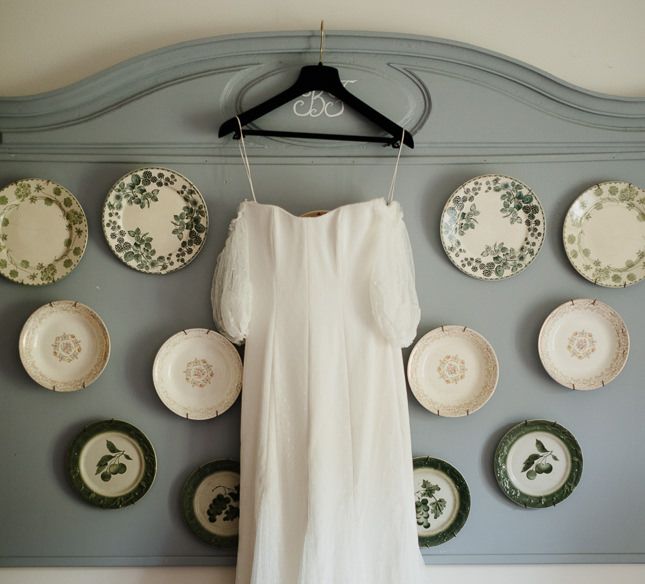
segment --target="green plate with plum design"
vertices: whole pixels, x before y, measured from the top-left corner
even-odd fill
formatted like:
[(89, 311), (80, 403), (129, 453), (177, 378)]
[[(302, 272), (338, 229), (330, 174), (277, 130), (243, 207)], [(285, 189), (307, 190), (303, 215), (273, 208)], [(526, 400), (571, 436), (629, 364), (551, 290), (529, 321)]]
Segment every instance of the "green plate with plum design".
[(585, 190), (573, 203), (567, 213), (563, 229), (563, 237), (566, 254), (572, 265), (583, 277), (597, 285), (616, 288), (625, 287), (637, 283), (645, 278), (645, 190), (623, 181), (608, 181), (593, 186)]
[(118, 258), (128, 266), (139, 271), (152, 274), (166, 274), (185, 267), (198, 255), (204, 245), (208, 227), (208, 214), (204, 198), (193, 183), (176, 171), (164, 168), (152, 167), (134, 170), (120, 178), (110, 190), (104, 204), (102, 221), (104, 233), (109, 246)]
[(440, 221), (441, 240), (445, 251), (452, 263), (465, 274), (479, 279), (491, 281), (504, 279), (517, 274), (525, 269), (534, 261), (543, 243), (545, 231), (545, 218), (541, 203), (531, 188), (517, 179), (497, 174), (479, 176), (469, 180), (456, 189), (446, 203)]
[(501, 439), (496, 449), (494, 457), (494, 472), (500, 488), (510, 500), (523, 507), (542, 508), (556, 505), (568, 497), (573, 491), (581, 478), (583, 462), (581, 449), (575, 438), (568, 430), (556, 423), (543, 420), (528, 420), (520, 423), (511, 428)]
[(217, 547), (235, 547), (238, 541), (239, 506), (240, 502), (240, 467), (238, 461), (226, 459), (218, 459), (202, 465), (191, 474), (183, 485), (181, 499), (183, 516), (190, 529), (202, 540)]
[(150, 488), (156, 475), (156, 456), (152, 445), (141, 431), (129, 423), (116, 420), (104, 420), (89, 425), (73, 440), (68, 455), (68, 472), (73, 486), (83, 499), (93, 505), (104, 508), (120, 508), (136, 503)]
[(34, 178), (15, 181), (0, 190), (0, 274), (17, 283), (25, 285), (44, 285), (53, 283), (65, 277), (78, 265), (87, 245), (88, 235), (88, 226), (85, 214), (78, 200), (64, 187), (50, 180)]
[(465, 524), (470, 510), (470, 495), (467, 483), (459, 471), (445, 461), (430, 457), (418, 457), (413, 459), (415, 497), (415, 505), (419, 545), (423, 547), (437, 546), (455, 537)]

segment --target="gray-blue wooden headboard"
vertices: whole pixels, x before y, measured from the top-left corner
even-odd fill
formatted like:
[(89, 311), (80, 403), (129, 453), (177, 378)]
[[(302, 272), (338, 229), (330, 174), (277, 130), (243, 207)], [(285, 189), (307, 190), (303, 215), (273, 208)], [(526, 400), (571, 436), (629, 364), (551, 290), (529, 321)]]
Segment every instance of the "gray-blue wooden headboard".
[[(594, 286), (580, 277), (568, 263), (560, 240), (564, 213), (583, 189), (601, 180), (621, 179), (645, 186), (645, 99), (611, 97), (582, 90), (509, 58), (452, 41), (405, 35), (344, 32), (327, 34), (325, 63), (339, 67), (352, 92), (416, 134), (416, 149), (404, 151), (396, 194), (404, 209), (413, 245), (422, 311), (420, 335), (441, 324), (464, 324), (480, 332), (493, 344), (500, 361), (500, 382), (491, 402), (470, 417), (445, 420), (426, 411), (410, 395), (413, 453), (446, 459), (462, 472), (471, 489), (472, 508), (468, 523), (454, 540), (424, 552), (428, 563), (636, 562), (645, 560), (644, 441), (645, 320), (643, 284), (617, 290)], [(164, 407), (152, 386), (151, 367), (156, 351), (169, 335), (188, 327), (211, 327), (209, 288), (214, 262), (238, 203), (249, 192), (235, 140), (216, 138), (219, 123), (291, 83), (301, 66), (318, 61), (319, 39), (316, 31), (225, 36), (177, 45), (135, 58), (68, 87), (41, 95), (0, 99), (0, 185), (24, 177), (44, 177), (65, 185), (79, 198), (89, 219), (90, 239), (85, 258), (69, 277), (50, 287), (24, 287), (0, 280), (0, 441), (2, 456), (0, 551), (2, 565), (200, 565), (234, 563), (234, 552), (214, 550), (196, 539), (182, 522), (178, 493), (187, 474), (209, 459), (239, 455), (239, 403), (217, 419), (201, 422), (183, 420)], [(118, 262), (105, 243), (100, 224), (101, 205), (111, 184), (127, 170), (149, 164), (166, 165), (187, 175), (205, 194), (211, 218), (206, 248), (189, 267), (163, 277), (140, 274)], [(488, 172), (506, 173), (528, 183), (541, 198), (547, 217), (547, 239), (534, 265), (516, 277), (493, 284), (469, 278), (453, 267), (441, 248), (438, 223), (446, 198), (465, 179)], [(396, 151), (378, 145), (249, 138), (249, 151), (258, 199), (282, 205), (296, 214), (386, 194)], [(54, 299), (76, 299), (96, 309), (107, 323), (113, 341), (111, 360), (104, 374), (88, 389), (70, 394), (47, 392), (31, 381), (19, 362), (17, 344), (21, 326), (36, 307)], [(536, 339), (543, 320), (556, 305), (575, 297), (600, 298), (625, 318), (633, 346), (625, 371), (606, 388), (590, 392), (570, 392), (553, 382), (540, 365)], [(64, 472), (65, 453), (71, 439), (89, 422), (112, 418), (127, 420), (145, 432), (156, 448), (159, 474), (150, 492), (133, 507), (103, 511), (83, 503), (71, 489)], [(556, 420), (575, 434), (584, 452), (584, 473), (575, 493), (556, 508), (526, 511), (507, 500), (497, 487), (492, 471), (492, 450), (509, 426), (528, 417)], [(312, 95), (273, 113), (261, 124), (284, 129), (367, 132), (374, 130), (324, 96)]]

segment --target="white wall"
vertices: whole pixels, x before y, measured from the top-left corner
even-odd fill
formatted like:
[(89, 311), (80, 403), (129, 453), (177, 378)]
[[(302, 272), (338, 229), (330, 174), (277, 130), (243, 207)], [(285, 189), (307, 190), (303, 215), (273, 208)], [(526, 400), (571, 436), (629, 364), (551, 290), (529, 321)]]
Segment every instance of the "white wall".
[[(329, 0), (317, 3), (295, 0), (0, 0), (0, 95), (6, 96), (36, 93), (61, 87), (130, 57), (168, 44), (212, 35), (252, 31), (316, 29), (323, 17), (329, 30), (375, 30), (430, 35), (458, 40), (503, 53), (541, 68), (562, 79), (594, 91), (625, 96), (645, 96), (645, 0), (531, 0), (399, 0)], [(511, 584), (567, 584), (581, 582), (588, 584), (628, 584), (645, 582), (645, 565), (598, 566), (591, 565), (557, 566), (440, 566), (428, 568), (428, 582), (446, 584)], [(233, 584), (234, 570), (227, 568), (172, 568), (46, 569), (0, 569), (1, 584), (149, 584)]]

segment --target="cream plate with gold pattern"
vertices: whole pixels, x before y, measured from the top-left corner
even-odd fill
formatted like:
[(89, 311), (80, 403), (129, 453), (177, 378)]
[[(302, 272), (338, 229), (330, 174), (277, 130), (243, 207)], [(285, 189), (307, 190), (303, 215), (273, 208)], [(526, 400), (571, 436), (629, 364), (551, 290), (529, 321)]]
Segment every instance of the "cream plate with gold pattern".
[(86, 387), (96, 380), (107, 364), (110, 352), (110, 339), (106, 326), (98, 314), (90, 308), (76, 301), (63, 300), (51, 302), (37, 309), (28, 319), (23, 327), (19, 341), (19, 351), (22, 364), (31, 378), (45, 388), (57, 391), (75, 391)]
[(195, 328), (182, 331), (169, 338), (158, 351), (153, 367), (153, 380), (155, 388), (161, 400), (172, 411), (183, 418), (198, 420), (210, 419), (222, 413), (232, 406), (241, 391), (242, 371), (242, 362), (236, 349), (226, 338), (212, 330)]
[(428, 410), (440, 416), (457, 417), (471, 414), (483, 406), (490, 398), (494, 392), (498, 381), (498, 360), (490, 343), (478, 333), (464, 326), (444, 325), (429, 332), (418, 341), (411, 353), (407, 369), (410, 386), (417, 400)]
[(615, 378), (622, 370), (627, 360), (629, 351), (629, 336), (625, 323), (620, 315), (608, 305), (598, 300), (588, 299), (575, 299), (560, 305), (546, 319), (541, 329), (538, 342), (540, 358), (546, 370), (554, 380), (568, 388), (586, 390), (602, 387)]

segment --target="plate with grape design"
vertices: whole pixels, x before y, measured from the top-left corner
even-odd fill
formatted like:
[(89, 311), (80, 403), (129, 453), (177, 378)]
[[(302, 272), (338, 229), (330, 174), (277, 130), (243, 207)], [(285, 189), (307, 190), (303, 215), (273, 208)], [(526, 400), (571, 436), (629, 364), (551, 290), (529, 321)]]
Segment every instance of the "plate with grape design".
[(511, 428), (499, 442), (494, 455), (494, 472), (500, 488), (509, 499), (522, 507), (541, 508), (556, 505), (569, 496), (580, 481), (583, 462), (581, 449), (575, 438), (568, 430), (556, 423), (543, 420), (528, 420), (520, 423)]
[(86, 388), (100, 376), (108, 362), (110, 354), (110, 338), (106, 325), (96, 312), (80, 302), (68, 300), (51, 301), (32, 313), (23, 326), (19, 340), (19, 353), (21, 361), (28, 375), (41, 386), (54, 391), (69, 392)]
[(142, 272), (154, 274), (166, 274), (185, 267), (198, 255), (204, 245), (208, 227), (208, 212), (203, 196), (191, 181), (176, 171), (164, 168), (152, 167), (136, 169), (121, 177), (111, 188), (104, 203), (102, 219), (103, 231), (109, 246), (116, 256), (129, 267)]
[(83, 429), (71, 444), (68, 455), (68, 472), (72, 485), (82, 498), (92, 505), (104, 508), (120, 508), (136, 503), (150, 488), (156, 475), (156, 457), (152, 444), (140, 430), (127, 422), (116, 420), (104, 420), (92, 424)]
[(172, 336), (162, 345), (157, 354), (153, 366), (153, 382), (160, 400), (174, 413), (187, 419), (198, 420), (206, 420), (220, 415), (234, 404), (241, 391), (242, 377), (242, 362), (238, 352), (229, 340), (213, 330), (196, 328), (181, 331)]
[(20, 179), (0, 189), (0, 274), (19, 284), (38, 286), (54, 283), (68, 275), (79, 263), (84, 253), (88, 238), (88, 226), (85, 214), (78, 200), (64, 187), (48, 179)]
[(573, 299), (555, 308), (544, 322), (539, 335), (538, 346), (540, 358), (545, 369), (552, 378), (563, 386), (576, 390), (589, 390), (603, 387), (613, 380), (623, 370), (628, 358), (630, 345), (629, 334), (624, 320), (613, 308), (596, 299)]
[(181, 496), (181, 502), (184, 519), (191, 530), (202, 540), (217, 547), (236, 547), (238, 540), (239, 508), (240, 490), (240, 473), (239, 462), (227, 459), (220, 459), (209, 462), (198, 468), (188, 477), (183, 486)]
[(567, 212), (563, 228), (563, 238), (566, 254), (573, 267), (586, 279), (600, 286), (619, 288), (635, 284), (645, 278), (645, 190), (625, 181), (606, 181), (588, 188), (576, 199)]
[(492, 174), (472, 178), (456, 189), (449, 198), (443, 210), (440, 222), (441, 241), (445, 251), (452, 263), (465, 274), (479, 279), (491, 281), (501, 280), (518, 274), (528, 267), (536, 258), (543, 243), (545, 231), (545, 218), (541, 203), (531, 188), (517, 179), (501, 175)]
[(456, 417), (469, 415), (481, 408), (492, 397), (497, 385), (499, 368), (498, 361), (494, 350), (488, 341), (480, 334), (466, 326), (444, 325), (425, 334), (415, 345), (410, 355), (407, 368), (408, 380), (412, 391), (416, 398), (426, 409), (440, 416)]
[(455, 537), (465, 524), (470, 510), (470, 495), (467, 483), (459, 471), (445, 461), (430, 457), (417, 457), (413, 459), (415, 498), (415, 506), (417, 522), (417, 528), (420, 546), (427, 547), (439, 545)]

